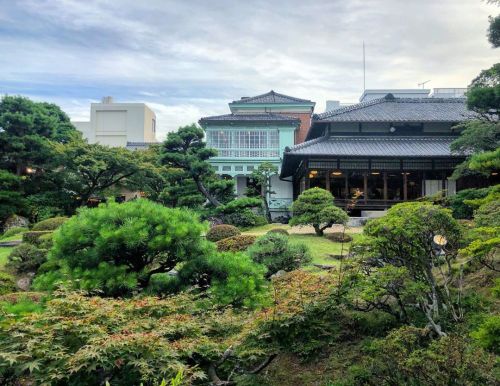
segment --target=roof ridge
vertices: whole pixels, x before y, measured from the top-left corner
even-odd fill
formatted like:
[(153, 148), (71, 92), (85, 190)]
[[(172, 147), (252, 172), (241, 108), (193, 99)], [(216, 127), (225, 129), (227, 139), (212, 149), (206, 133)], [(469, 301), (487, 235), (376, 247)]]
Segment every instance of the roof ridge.
[(284, 94), (278, 93), (273, 90), (269, 90), (271, 91), (265, 93), (243, 99), (237, 100), (233, 100), (231, 103), (237, 104), (242, 103), (247, 103), (260, 98), (268, 96), (272, 96), (273, 103), (277, 102), (276, 101), (276, 96), (284, 98), (287, 98), (297, 102), (313, 102), (310, 100), (304, 99), (291, 96)]
[(316, 138), (315, 139), (303, 142), (299, 144), (297, 144), (289, 148), (290, 150), (294, 150), (303, 148), (329, 139), (329, 136), (324, 136)]
[(314, 114), (313, 117), (315, 119), (320, 119), (327, 118), (343, 113), (348, 112), (369, 106), (385, 102), (388, 100), (384, 97), (378, 98), (367, 101), (354, 104), (353, 105), (345, 106), (318, 114)]
[(314, 114), (313, 118), (321, 120), (325, 118), (329, 118), (340, 114), (353, 111), (359, 109), (378, 104), (383, 103), (452, 103), (464, 103), (467, 98), (436, 98), (432, 97), (424, 98), (417, 98), (395, 97), (390, 93), (386, 95), (386, 96), (355, 104), (334, 109), (320, 114)]

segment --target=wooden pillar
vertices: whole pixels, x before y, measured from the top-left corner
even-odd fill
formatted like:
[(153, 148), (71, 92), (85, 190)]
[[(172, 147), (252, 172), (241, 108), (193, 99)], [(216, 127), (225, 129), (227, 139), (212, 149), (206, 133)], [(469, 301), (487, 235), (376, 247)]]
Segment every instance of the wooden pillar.
[(363, 186), (364, 192), (363, 190), (364, 198), (364, 203), (367, 204), (368, 192), (368, 173), (364, 173), (363, 178), (364, 176), (364, 188)]
[(349, 196), (349, 191), (348, 176), (348, 172), (345, 172), (345, 198), (347, 201), (350, 197)]
[(426, 172), (424, 172), (426, 171), (422, 172), (422, 193), (425, 198), (426, 195), (426, 182), (425, 184), (426, 176)]
[(442, 175), (442, 187), (443, 195), (446, 188), (446, 172), (443, 172)]
[(405, 171), (403, 174), (403, 200), (406, 201), (407, 201), (407, 174)]
[(330, 191), (330, 178), (331, 170), (327, 170), (326, 173), (325, 180), (326, 190), (329, 191)]
[(387, 201), (388, 199), (388, 189), (387, 172), (383, 172), (383, 197), (384, 201)]
[(304, 179), (305, 177), (305, 190), (309, 189), (310, 187), (310, 181), (309, 174), (309, 170), (306, 170), (306, 173)]

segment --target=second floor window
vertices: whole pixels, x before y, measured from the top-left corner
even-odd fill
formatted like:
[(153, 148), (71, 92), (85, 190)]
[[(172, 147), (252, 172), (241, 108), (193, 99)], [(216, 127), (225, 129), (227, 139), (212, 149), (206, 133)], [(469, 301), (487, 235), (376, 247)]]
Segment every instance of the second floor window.
[(211, 130), (207, 132), (207, 143), (209, 147), (220, 149), (279, 149), (279, 130)]

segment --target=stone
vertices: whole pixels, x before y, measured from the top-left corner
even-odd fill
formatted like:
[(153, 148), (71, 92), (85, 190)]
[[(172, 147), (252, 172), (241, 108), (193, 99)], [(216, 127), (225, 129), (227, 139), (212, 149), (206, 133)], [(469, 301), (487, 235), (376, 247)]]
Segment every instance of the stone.
[(4, 222), (3, 229), (4, 232), (14, 227), (28, 227), (29, 225), (29, 220), (26, 218), (22, 216), (16, 215), (12, 215)]

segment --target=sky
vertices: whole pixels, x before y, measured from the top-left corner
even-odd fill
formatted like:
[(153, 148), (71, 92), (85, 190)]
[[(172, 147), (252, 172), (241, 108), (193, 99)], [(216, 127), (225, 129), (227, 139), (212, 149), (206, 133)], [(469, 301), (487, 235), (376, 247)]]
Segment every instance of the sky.
[(480, 0), (178, 0), (0, 0), (0, 94), (21, 95), (58, 104), (74, 120), (89, 120), (91, 103), (109, 95), (117, 102), (145, 102), (157, 113), (158, 139), (163, 139), (167, 132), (197, 121), (204, 116), (229, 113), (227, 103), (240, 97), (258, 95), (270, 90), (315, 101), (317, 112), (324, 112), (326, 100), (339, 100), (344, 103), (357, 101), (363, 90), (362, 41), (366, 46), (366, 88), (416, 88), (418, 83), (429, 80), (425, 87), (466, 87), (477, 74), (500, 60), (500, 51), (491, 48), (486, 37), (489, 15), (496, 15), (500, 8)]

